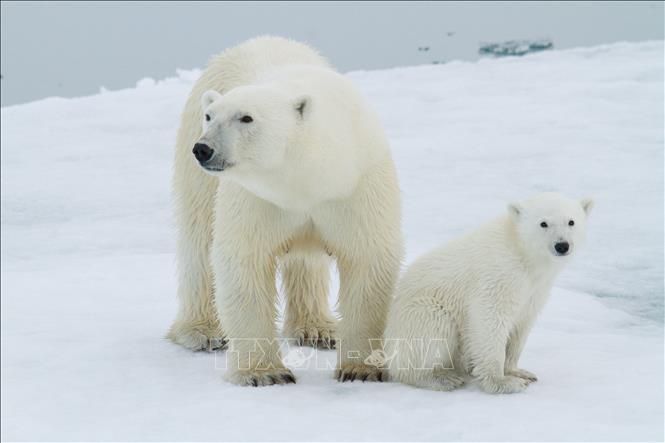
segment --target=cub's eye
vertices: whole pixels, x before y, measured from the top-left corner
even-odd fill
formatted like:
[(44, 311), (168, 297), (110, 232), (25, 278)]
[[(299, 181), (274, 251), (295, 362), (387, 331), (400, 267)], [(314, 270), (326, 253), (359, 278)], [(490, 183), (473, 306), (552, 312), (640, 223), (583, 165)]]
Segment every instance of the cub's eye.
[(210, 121), (211, 119), (209, 114), (205, 114), (205, 119), (206, 121)]
[(545, 222), (541, 222), (540, 225), (543, 228), (547, 228), (548, 226), (549, 225)]
[(575, 224), (574, 220), (570, 220), (568, 223), (569, 226), (574, 226)]
[(249, 123), (253, 122), (253, 118), (251, 116), (247, 115), (245, 115), (239, 120), (244, 123)]

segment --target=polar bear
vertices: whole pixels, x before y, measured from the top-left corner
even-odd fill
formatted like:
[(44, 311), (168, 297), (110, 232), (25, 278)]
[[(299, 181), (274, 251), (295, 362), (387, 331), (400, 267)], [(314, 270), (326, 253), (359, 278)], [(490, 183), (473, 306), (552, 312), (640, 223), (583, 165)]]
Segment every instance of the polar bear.
[[(287, 302), (283, 335), (308, 344), (329, 344), (337, 339), (339, 358), (335, 373), (338, 380), (380, 380), (383, 372), (363, 361), (371, 352), (370, 339), (381, 340), (389, 304), (403, 254), (399, 187), (387, 139), (375, 113), (348, 79), (334, 71), (323, 57), (304, 44), (277, 37), (258, 37), (216, 55), (193, 88), (183, 112), (175, 154), (174, 195), (178, 232), (177, 247), (179, 311), (167, 337), (192, 350), (220, 347), (228, 342), (226, 379), (240, 385), (260, 386), (295, 382), (293, 375), (282, 363), (276, 334), (276, 271), (280, 270)], [(335, 258), (340, 275), (339, 326), (328, 308), (329, 267)]]
[(554, 279), (584, 239), (587, 217), (593, 205), (590, 199), (576, 201), (555, 193), (543, 193), (521, 203), (509, 204), (507, 213), (491, 221), (477, 230), (423, 256), (412, 264), (398, 283), (385, 334), (385, 357), (391, 379), (419, 387), (436, 390), (452, 390), (462, 385), (469, 374), (478, 379), (481, 389), (490, 393), (511, 393), (523, 390), (529, 383), (538, 380), (534, 374), (516, 367), (531, 326), (547, 299)]

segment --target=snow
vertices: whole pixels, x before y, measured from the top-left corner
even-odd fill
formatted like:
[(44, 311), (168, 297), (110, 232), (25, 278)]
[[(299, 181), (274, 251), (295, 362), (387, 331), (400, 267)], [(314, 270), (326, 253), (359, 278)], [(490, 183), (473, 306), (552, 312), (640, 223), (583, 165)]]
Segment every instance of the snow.
[[(199, 71), (182, 71), (168, 80), (143, 79), (134, 88), (75, 99), (51, 98), (24, 105), (2, 108), (2, 250), (2, 440), (663, 440), (663, 41), (545, 52), (522, 57), (347, 74), (376, 106), (389, 134), (402, 188), (408, 261), (503, 210), (507, 201), (546, 190), (596, 198), (587, 244), (561, 277), (530, 338), (520, 364), (541, 378), (521, 394), (491, 397), (472, 385), (451, 393), (430, 392), (392, 383), (336, 383), (328, 369), (295, 369), (297, 385), (245, 389), (222, 382), (224, 353), (191, 353), (162, 339), (175, 313), (174, 238), (170, 205), (170, 179), (173, 144), (182, 106)], [(332, 364), (335, 353), (321, 350), (316, 356)]]

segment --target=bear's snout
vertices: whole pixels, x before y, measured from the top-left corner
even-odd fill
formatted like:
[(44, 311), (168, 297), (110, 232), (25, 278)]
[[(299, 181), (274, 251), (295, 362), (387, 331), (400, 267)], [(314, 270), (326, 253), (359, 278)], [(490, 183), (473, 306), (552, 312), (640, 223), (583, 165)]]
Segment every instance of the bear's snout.
[(554, 247), (556, 251), (559, 255), (565, 255), (569, 250), (570, 246), (568, 242), (557, 242)]
[(196, 159), (201, 163), (209, 161), (212, 157), (215, 151), (206, 144), (202, 143), (196, 143), (192, 151)]

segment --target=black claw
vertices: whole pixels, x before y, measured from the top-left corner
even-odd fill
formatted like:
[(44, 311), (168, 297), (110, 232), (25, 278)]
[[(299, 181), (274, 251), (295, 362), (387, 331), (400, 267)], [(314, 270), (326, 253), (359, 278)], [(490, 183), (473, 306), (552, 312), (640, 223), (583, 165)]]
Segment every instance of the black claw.
[(268, 376), (271, 382), (271, 384), (277, 384), (279, 383), (279, 379), (276, 377), (272, 375), (270, 375)]
[(283, 380), (287, 383), (296, 383), (295, 379), (293, 375), (289, 373), (283, 375)]
[(370, 374), (366, 373), (362, 375), (360, 379), (363, 381), (361, 382), (365, 382), (368, 378)]
[(342, 382), (350, 381), (353, 381), (354, 379), (353, 374), (349, 372), (345, 372), (343, 373)]
[(258, 387), (258, 383), (257, 379), (253, 377), (251, 380), (252, 386), (257, 387)]
[(207, 345), (204, 349), (209, 352), (212, 352), (217, 350), (221, 350), (225, 348), (228, 340), (224, 339), (220, 340), (216, 339), (208, 339)]

